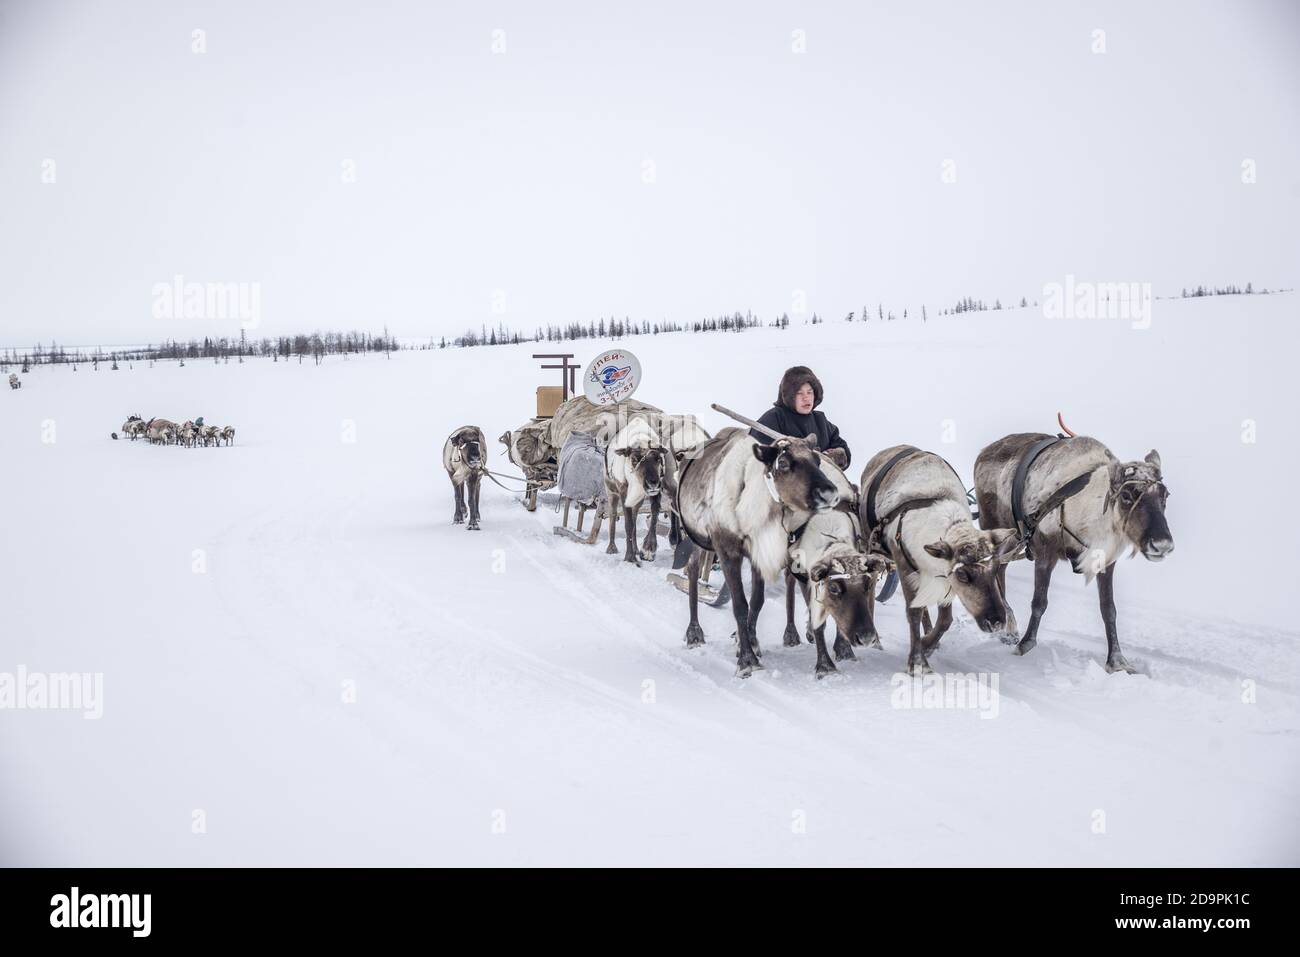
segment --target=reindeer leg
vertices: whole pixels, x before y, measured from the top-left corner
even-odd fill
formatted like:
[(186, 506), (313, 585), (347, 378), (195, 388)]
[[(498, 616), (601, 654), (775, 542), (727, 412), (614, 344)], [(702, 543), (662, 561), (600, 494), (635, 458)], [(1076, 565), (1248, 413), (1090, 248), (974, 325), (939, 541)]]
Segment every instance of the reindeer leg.
[(636, 546), (636, 510), (624, 504), (625, 531), (626, 547), (624, 561), (638, 565), (640, 564)]
[(455, 500), (455, 509), (453, 521), (454, 524), (459, 524), (464, 521), (466, 508), (463, 483), (458, 483), (453, 481)]
[(650, 499), (649, 527), (642, 545), (642, 557), (647, 561), (654, 561), (657, 550), (657, 527), (660, 501), (658, 495)]
[(611, 489), (608, 500), (608, 508), (610, 524), (608, 545), (606, 551), (607, 554), (616, 554), (617, 548), (615, 543), (616, 535), (616, 529), (619, 503), (616, 496)]
[(675, 548), (681, 539), (679, 519), (675, 509), (669, 509), (669, 516), (670, 529), (669, 534), (669, 546)]
[(875, 593), (878, 576), (872, 573), (867, 580), (867, 626), (866, 630), (856, 635), (850, 635), (851, 644), (861, 645), (878, 650), (882, 650), (880, 639), (874, 623), (874, 615)]
[(798, 647), (801, 642), (799, 632), (794, 623), (796, 578), (787, 571), (785, 578), (786, 595), (785, 600), (787, 621), (783, 636), (783, 646), (788, 647)]
[(735, 554), (727, 555), (719, 554), (726, 582), (732, 594), (733, 614), (736, 622), (738, 639), (737, 675), (742, 678), (750, 676), (754, 670), (762, 669), (762, 665), (752, 646), (749, 625), (749, 610), (744, 591), (741, 564), (741, 558)]
[(757, 621), (765, 600), (765, 583), (757, 567), (751, 563), (751, 590), (749, 612), (747, 620), (751, 644), (755, 654), (761, 658), (762, 653), (760, 648), (756, 630)]
[(476, 473), (469, 480), (469, 498), (470, 520), (466, 530), (480, 530), (479, 498), (481, 485), (481, 477)]
[(1034, 574), (1034, 591), (1031, 607), (1031, 618), (1024, 636), (1016, 646), (1015, 653), (1023, 656), (1037, 644), (1037, 634), (1041, 620), (1048, 604), (1048, 591), (1053, 571), (1057, 562), (1057, 557), (1048, 547), (1037, 551), (1035, 559)]
[(922, 639), (922, 651), (928, 661), (928, 656), (938, 645), (940, 640), (951, 625), (953, 619), (952, 604), (939, 605), (935, 627)]
[(604, 515), (604, 511), (598, 505), (593, 509), (594, 517), (591, 532), (586, 540), (586, 544), (594, 544), (598, 539), (599, 533), (601, 529)]
[[(565, 497), (562, 501), (563, 508), (561, 522), (562, 527), (568, 527), (568, 522), (571, 500)], [(579, 513), (581, 516), (581, 509)]]
[(1001, 598), (1006, 606), (1007, 616), (1006, 628), (1001, 637), (1005, 643), (1014, 643), (1018, 636), (1018, 628), (1014, 614), (1007, 599), (1006, 580), (1007, 565), (999, 562), (996, 573), (996, 582)]
[(909, 653), (907, 667), (908, 672), (914, 676), (933, 672), (923, 654), (921, 628), (923, 613), (923, 609), (911, 608), (911, 603), (914, 596), (912, 589), (908, 587), (906, 578), (903, 582), (904, 599), (909, 628)]
[(836, 634), (833, 646), (834, 657), (836, 661), (856, 660), (856, 656), (852, 649), (852, 643), (841, 634), (837, 622), (836, 627)]
[(689, 607), (690, 619), (686, 633), (686, 643), (688, 647), (704, 644), (704, 634), (697, 618), (700, 564), (702, 557), (702, 551), (696, 550), (691, 556), (686, 565), (686, 572), (689, 583)]
[(816, 644), (816, 637), (811, 622), (811, 582), (804, 580), (800, 582), (801, 590), (805, 605), (808, 610), (808, 618), (805, 629), (805, 639), (808, 644)]
[(1127, 673), (1137, 673), (1135, 668), (1129, 664), (1121, 651), (1117, 633), (1117, 616), (1113, 592), (1115, 563), (1099, 573), (1097, 577), (1101, 613), (1105, 627), (1108, 646), (1106, 669), (1108, 673), (1123, 671)]
[(932, 621), (927, 607), (922, 610), (922, 617), (921, 622), (924, 631), (928, 633), (933, 629)]

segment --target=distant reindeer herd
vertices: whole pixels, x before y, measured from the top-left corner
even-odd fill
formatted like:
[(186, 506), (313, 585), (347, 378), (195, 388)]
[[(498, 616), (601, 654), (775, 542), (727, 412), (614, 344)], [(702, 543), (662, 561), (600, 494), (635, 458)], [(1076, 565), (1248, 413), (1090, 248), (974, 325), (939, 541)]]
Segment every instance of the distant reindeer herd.
[[(764, 584), (785, 578), (788, 647), (801, 644), (794, 622), (794, 590), (801, 591), (809, 612), (804, 637), (817, 648), (816, 677), (836, 672), (835, 660), (854, 659), (853, 646), (881, 648), (873, 617), (877, 580), (892, 570), (901, 577), (909, 632), (908, 672), (931, 673), (929, 659), (953, 621), (953, 600), (960, 602), (982, 631), (998, 635), (1023, 656), (1035, 646), (1053, 569), (1062, 560), (1097, 585), (1107, 644), (1106, 671), (1133, 672), (1119, 645), (1113, 587), (1116, 560), (1127, 550), (1159, 562), (1175, 548), (1164, 513), (1168, 496), (1158, 452), (1124, 463), (1096, 439), (1069, 434), (1020, 433), (1005, 436), (983, 448), (975, 462), (973, 493), (979, 514), (973, 516), (965, 483), (942, 456), (908, 445), (883, 449), (869, 459), (856, 486), (842, 471), (843, 460), (818, 449), (815, 435), (758, 441), (746, 429), (728, 428), (711, 437), (688, 416), (668, 416), (651, 406), (629, 401), (616, 408), (596, 407), (579, 395), (565, 402), (547, 424), (536, 420), (501, 437), (512, 462), (526, 470), (557, 457), (568, 435), (579, 429), (602, 437), (611, 554), (616, 552), (614, 528), (620, 516), (625, 520), (625, 562), (654, 558), (658, 513), (669, 515), (669, 543), (690, 542), (688, 647), (705, 642), (697, 611), (701, 575), (716, 556), (731, 595), (739, 676), (745, 677), (762, 668), (756, 625), (764, 600)], [(456, 494), (455, 522), (479, 528), (478, 485), (486, 470), (484, 434), (477, 426), (464, 426), (447, 439), (443, 459)], [(1023, 636), (1006, 599), (1006, 567), (1022, 557), (1034, 562), (1031, 616)], [(640, 509), (649, 511), (649, 531), (638, 547), (635, 529)], [(836, 624), (836, 639), (829, 650), (823, 633), (829, 620)], [(742, 561), (750, 561), (750, 596), (746, 600)]]
[[(154, 445), (175, 445), (185, 447), (216, 447), (222, 445), (233, 445), (236, 429), (232, 426), (198, 425), (191, 420), (180, 424), (161, 418), (153, 418), (146, 421), (140, 415), (131, 415), (122, 426), (122, 434), (132, 441), (142, 438)], [(118, 438), (114, 432), (112, 438)]]

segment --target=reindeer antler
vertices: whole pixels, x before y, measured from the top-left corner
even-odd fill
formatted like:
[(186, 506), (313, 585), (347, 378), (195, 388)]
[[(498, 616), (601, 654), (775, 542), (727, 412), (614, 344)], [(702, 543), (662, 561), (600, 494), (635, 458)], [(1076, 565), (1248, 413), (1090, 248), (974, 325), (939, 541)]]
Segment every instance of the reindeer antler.
[(1075, 437), (1077, 434), (1073, 431), (1064, 423), (1062, 415), (1058, 410), (1058, 422), (1062, 430), (1070, 437)]

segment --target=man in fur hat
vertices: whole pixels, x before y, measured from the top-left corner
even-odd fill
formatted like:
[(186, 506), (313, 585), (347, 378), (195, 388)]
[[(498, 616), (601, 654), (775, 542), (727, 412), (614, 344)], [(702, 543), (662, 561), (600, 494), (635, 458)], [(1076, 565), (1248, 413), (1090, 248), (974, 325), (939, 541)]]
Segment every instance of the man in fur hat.
[[(847, 469), (850, 461), (850, 449), (836, 426), (829, 422), (824, 413), (815, 410), (823, 400), (823, 388), (815, 374), (807, 366), (795, 366), (784, 372), (779, 388), (777, 401), (757, 421), (780, 434), (802, 438), (815, 434), (818, 448), (831, 456), (842, 469)], [(761, 443), (770, 444), (773, 439), (757, 430), (751, 430), (751, 435)]]

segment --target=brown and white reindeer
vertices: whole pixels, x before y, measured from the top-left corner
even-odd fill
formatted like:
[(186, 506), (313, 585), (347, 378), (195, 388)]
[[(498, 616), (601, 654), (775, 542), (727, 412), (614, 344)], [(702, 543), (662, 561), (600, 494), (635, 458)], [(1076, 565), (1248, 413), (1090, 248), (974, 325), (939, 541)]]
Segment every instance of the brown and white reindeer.
[[(616, 554), (616, 528), (620, 511), (624, 519), (626, 543), (624, 561), (639, 564), (639, 557), (653, 562), (657, 548), (657, 523), (669, 452), (660, 442), (657, 431), (645, 418), (635, 417), (628, 420), (606, 447), (606, 487), (608, 495), (609, 535), (607, 554)], [(639, 556), (636, 543), (636, 518), (643, 502), (649, 502), (650, 510), (647, 532)]]
[(866, 553), (857, 515), (855, 491), (838, 467), (823, 461), (822, 469), (834, 483), (848, 485), (849, 497), (836, 507), (814, 513), (796, 534), (789, 547), (786, 583), (787, 622), (783, 643), (789, 648), (800, 644), (799, 632), (794, 623), (795, 586), (801, 590), (808, 609), (807, 639), (817, 650), (816, 677), (821, 678), (838, 671), (826, 649), (825, 630), (827, 620), (835, 620), (836, 636), (833, 648), (835, 660), (855, 660), (852, 644), (868, 644), (880, 648), (873, 621), (875, 583), (879, 575), (888, 570), (889, 564), (884, 558)]
[[(767, 446), (755, 441), (745, 429), (727, 428), (688, 456), (678, 482), (676, 506), (684, 531), (697, 546), (688, 565), (690, 620), (686, 633), (687, 646), (702, 644), (705, 636), (698, 622), (698, 587), (702, 552), (711, 551), (717, 555), (730, 590), (738, 638), (738, 675), (745, 678), (761, 667), (755, 626), (764, 600), (764, 581), (775, 581), (784, 571), (789, 560), (789, 537), (818, 512), (836, 507), (840, 493), (821, 468), (821, 461), (810, 439), (782, 438)], [(746, 600), (741, 574), (742, 562), (747, 557), (752, 565), (752, 604)]]
[[(468, 511), (468, 530), (480, 530), (479, 498), (481, 479), (486, 467), (484, 459), (486, 442), (483, 432), (476, 426), (471, 425), (458, 428), (445, 441), (442, 455), (444, 464), (454, 489), (455, 500), (454, 525), (464, 522)], [(466, 492), (468, 488), (468, 510), (466, 505)]]
[(668, 512), (670, 525), (669, 544), (676, 547), (680, 539), (680, 521), (675, 509), (677, 479), (684, 460), (711, 438), (710, 434), (700, 425), (693, 414), (647, 413), (645, 417), (654, 428), (661, 444), (670, 452), (665, 458), (664, 487), (667, 491), (667, 496), (661, 496), (661, 503)]
[(134, 442), (139, 436), (144, 434), (145, 423), (141, 416), (137, 415), (128, 416), (128, 418), (122, 427), (122, 433)]
[(233, 445), (235, 434), (235, 428), (229, 425), (221, 429), (220, 436), (222, 441), (228, 446)]
[(1150, 561), (1161, 561), (1175, 549), (1165, 514), (1168, 491), (1163, 480), (1160, 455), (1153, 449), (1142, 461), (1120, 462), (1101, 441), (1085, 436), (1056, 437), (1039, 432), (1008, 435), (981, 450), (975, 465), (975, 487), (982, 525), (1015, 525), (1034, 563), (1034, 589), (1029, 623), (1015, 650), (1022, 655), (1035, 647), (1053, 570), (1060, 560), (1069, 560), (1074, 571), (1098, 582), (1099, 603), (1107, 640), (1107, 672), (1135, 672), (1119, 648), (1113, 587), (1115, 563), (1124, 551), (1139, 552)]
[[(941, 456), (909, 446), (895, 446), (877, 453), (863, 469), (859, 513), (864, 530), (871, 536), (873, 550), (887, 554), (895, 563), (902, 581), (910, 634), (908, 672), (931, 673), (928, 657), (952, 623), (952, 601), (958, 598), (982, 631), (997, 633), (1015, 624), (998, 585), (998, 569), (1015, 558), (1019, 538), (1010, 528), (977, 529), (971, 517), (965, 488), (951, 466)], [(933, 625), (922, 634), (928, 606), (938, 606)]]
[(148, 440), (151, 444), (167, 444), (175, 440), (178, 430), (176, 423), (160, 418), (150, 420), (146, 432)]
[(178, 434), (179, 438), (179, 443), (187, 447), (194, 447), (198, 436), (199, 430), (192, 421), (187, 421), (180, 426)]

